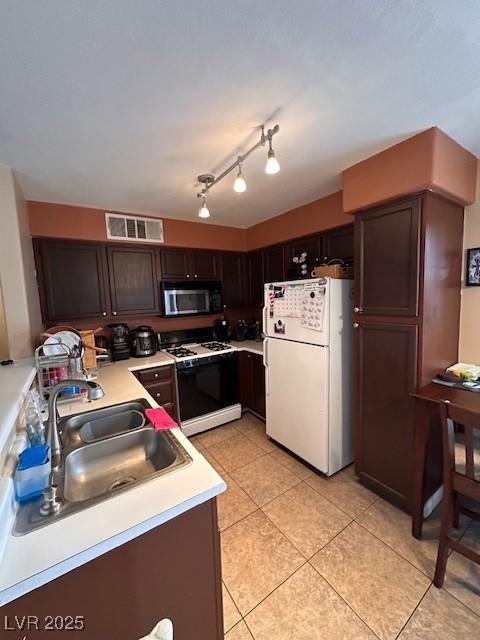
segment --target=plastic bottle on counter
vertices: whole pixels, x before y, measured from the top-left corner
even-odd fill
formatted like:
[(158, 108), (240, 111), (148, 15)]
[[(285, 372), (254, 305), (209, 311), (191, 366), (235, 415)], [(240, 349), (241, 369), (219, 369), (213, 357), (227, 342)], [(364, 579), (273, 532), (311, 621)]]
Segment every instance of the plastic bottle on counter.
[(38, 407), (30, 400), (28, 400), (25, 412), (26, 429), (28, 441), (30, 446), (35, 446), (45, 444), (45, 431), (41, 413)]

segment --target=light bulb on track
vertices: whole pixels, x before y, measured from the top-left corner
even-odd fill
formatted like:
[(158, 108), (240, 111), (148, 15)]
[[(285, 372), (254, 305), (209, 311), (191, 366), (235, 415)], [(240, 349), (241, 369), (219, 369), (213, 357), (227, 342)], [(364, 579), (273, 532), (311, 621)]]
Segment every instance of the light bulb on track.
[(205, 219), (210, 217), (210, 213), (208, 208), (206, 202), (205, 198), (203, 198), (201, 207), (198, 213), (198, 216)]
[(239, 162), (239, 170), (233, 186), (234, 191), (238, 193), (242, 193), (246, 191), (247, 187), (242, 171), (241, 165)]
[(275, 153), (271, 147), (268, 152), (268, 157), (267, 162), (265, 168), (265, 172), (270, 175), (277, 174), (280, 170), (280, 166), (278, 161), (275, 156)]

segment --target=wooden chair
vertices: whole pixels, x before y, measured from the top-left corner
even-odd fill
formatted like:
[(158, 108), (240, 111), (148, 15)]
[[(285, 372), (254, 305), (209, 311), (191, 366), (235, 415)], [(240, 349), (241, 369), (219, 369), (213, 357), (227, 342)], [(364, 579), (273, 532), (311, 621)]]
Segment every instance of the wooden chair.
[[(443, 585), (448, 557), (450, 548), (480, 565), (480, 553), (451, 537), (451, 531), (454, 526), (458, 526), (458, 515), (459, 511), (472, 518), (480, 520), (480, 514), (464, 507), (459, 506), (459, 498), (463, 496), (480, 503), (480, 419), (479, 415), (451, 404), (447, 401), (442, 403), (440, 408), (442, 423), (443, 457), (443, 471), (444, 491), (441, 528), (434, 582), (435, 586), (439, 587)], [(456, 425), (464, 431), (456, 433)]]

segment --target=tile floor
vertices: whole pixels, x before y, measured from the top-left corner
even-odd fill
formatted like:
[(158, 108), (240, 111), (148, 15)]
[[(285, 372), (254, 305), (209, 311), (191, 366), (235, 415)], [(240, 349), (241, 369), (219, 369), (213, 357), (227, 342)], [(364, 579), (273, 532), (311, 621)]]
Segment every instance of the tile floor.
[[(449, 560), (444, 589), (438, 590), (431, 584), (436, 557), (439, 516), (429, 519), (425, 525), (424, 540), (418, 542), (410, 534), (410, 518), (360, 485), (351, 466), (328, 480), (317, 474), (268, 440), (263, 422), (247, 414), (241, 420), (192, 438), (196, 446), (226, 480), (229, 489), (218, 498), (218, 513), (221, 532), (225, 640), (394, 640), (404, 640), (480, 638), (480, 567), (454, 553)], [(459, 534), (480, 550), (480, 525), (464, 519)]]

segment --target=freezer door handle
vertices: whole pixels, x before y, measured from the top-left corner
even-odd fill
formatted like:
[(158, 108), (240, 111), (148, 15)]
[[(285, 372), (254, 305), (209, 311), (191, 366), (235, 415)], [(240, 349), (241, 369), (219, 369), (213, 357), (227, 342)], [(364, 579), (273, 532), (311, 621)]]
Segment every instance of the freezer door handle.
[(263, 306), (262, 311), (262, 321), (263, 325), (262, 329), (264, 334), (268, 333), (267, 332), (267, 307), (265, 306)]

